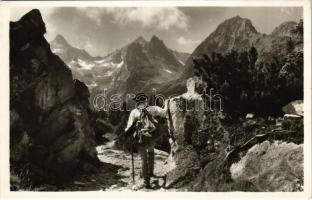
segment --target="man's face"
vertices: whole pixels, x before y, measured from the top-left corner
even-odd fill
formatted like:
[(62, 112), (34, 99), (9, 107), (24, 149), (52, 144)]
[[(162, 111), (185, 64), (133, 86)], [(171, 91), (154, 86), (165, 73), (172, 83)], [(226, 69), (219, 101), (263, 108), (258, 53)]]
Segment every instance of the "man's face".
[(143, 109), (147, 107), (148, 106), (148, 102), (146, 101), (138, 103), (138, 106), (136, 106), (140, 109)]

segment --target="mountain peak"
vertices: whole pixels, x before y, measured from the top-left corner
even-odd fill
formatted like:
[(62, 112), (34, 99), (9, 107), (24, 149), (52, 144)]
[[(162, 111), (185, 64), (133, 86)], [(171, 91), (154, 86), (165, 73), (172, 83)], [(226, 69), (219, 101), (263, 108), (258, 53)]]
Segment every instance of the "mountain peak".
[(256, 34), (258, 33), (254, 26), (253, 26), (251, 21), (249, 19), (240, 17), (241, 16), (236, 16), (226, 20), (218, 26), (216, 32), (221, 32), (225, 33), (226, 32), (229, 34), (231, 34), (235, 32), (246, 32), (254, 34)]
[(68, 43), (64, 37), (62, 35), (58, 34), (53, 41), (59, 43), (64, 44), (68, 44)]
[(153, 35), (150, 40), (149, 45), (152, 46), (160, 48), (164, 48), (165, 47), (166, 49), (166, 46), (162, 40), (158, 37), (155, 35)]
[(142, 36), (138, 36), (133, 42), (133, 43), (137, 43), (141, 45), (145, 45), (147, 42)]
[(238, 15), (236, 16), (235, 16), (229, 19), (238, 19), (236, 20), (244, 19)]
[(162, 41), (155, 35), (154, 34), (151, 38), (150, 42), (157, 42)]
[(285, 22), (281, 24), (272, 31), (271, 35), (276, 36), (291, 36), (292, 34), (292, 30), (295, 29), (295, 28), (298, 23), (293, 21), (288, 21), (286, 22)]
[(30, 29), (34, 31), (40, 33), (38, 34), (42, 34), (46, 33), (46, 29), (45, 24), (43, 20), (42, 16), (39, 10), (37, 9), (33, 9), (27, 13), (23, 16), (16, 22), (14, 23), (17, 23), (21, 21), (26, 22), (27, 26), (28, 24), (28, 29)]

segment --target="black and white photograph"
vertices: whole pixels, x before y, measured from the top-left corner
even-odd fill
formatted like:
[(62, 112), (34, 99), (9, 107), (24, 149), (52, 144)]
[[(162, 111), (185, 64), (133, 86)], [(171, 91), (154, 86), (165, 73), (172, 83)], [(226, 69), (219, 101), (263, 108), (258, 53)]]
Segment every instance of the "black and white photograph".
[(305, 172), (306, 152), (306, 145), (311, 146), (310, 135), (307, 141), (305, 134), (311, 135), (311, 125), (306, 123), (306, 118), (311, 116), (310, 98), (305, 98), (306, 92), (311, 92), (310, 72), (311, 65), (306, 66), (305, 51), (312, 44), (305, 44), (306, 19), (304, 13), (304, 6), (247, 6), (208, 6), (198, 5), (147, 6), (136, 4), (132, 6), (100, 6), (67, 4), (63, 6), (38, 6), (34, 3), (23, 6), (8, 6), (9, 19), (6, 23), (8, 34), (8, 40), (4, 38), (8, 46), (8, 133), (7, 131), (9, 192), (72, 192), (101, 191), (104, 199), (106, 192), (285, 192), (301, 193), (306, 192)]

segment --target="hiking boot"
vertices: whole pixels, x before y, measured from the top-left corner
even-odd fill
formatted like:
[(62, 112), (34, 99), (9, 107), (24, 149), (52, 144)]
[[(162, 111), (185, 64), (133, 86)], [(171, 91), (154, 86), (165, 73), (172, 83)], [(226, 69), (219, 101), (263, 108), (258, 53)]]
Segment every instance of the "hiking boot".
[(152, 189), (151, 185), (149, 184), (144, 184), (144, 188), (147, 189)]
[(132, 186), (132, 189), (136, 191), (138, 190), (147, 189), (152, 189), (151, 184), (148, 182), (149, 183), (145, 182), (140, 182)]

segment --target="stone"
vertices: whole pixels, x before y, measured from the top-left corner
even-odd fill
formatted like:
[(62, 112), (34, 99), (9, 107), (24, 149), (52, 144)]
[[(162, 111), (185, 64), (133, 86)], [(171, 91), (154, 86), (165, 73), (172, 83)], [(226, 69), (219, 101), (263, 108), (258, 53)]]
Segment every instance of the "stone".
[(293, 114), (286, 114), (282, 117), (285, 119), (290, 119), (295, 118), (293, 119), (298, 119), (302, 118), (302, 116)]
[(253, 113), (249, 113), (246, 115), (246, 119), (253, 119), (254, 118), (254, 114)]
[(297, 191), (297, 187), (296, 185), (298, 177), (303, 179), (303, 145), (297, 145), (293, 143), (279, 142), (270, 143), (268, 140), (262, 143), (255, 146), (248, 150), (247, 154), (237, 163), (233, 164), (231, 167), (231, 174), (234, 181), (240, 181), (245, 180), (250, 182), (254, 185), (261, 191), (281, 191), (288, 192)]
[(303, 100), (297, 100), (293, 101), (284, 106), (282, 109), (285, 114), (291, 114), (303, 116), (304, 115), (303, 106)]

